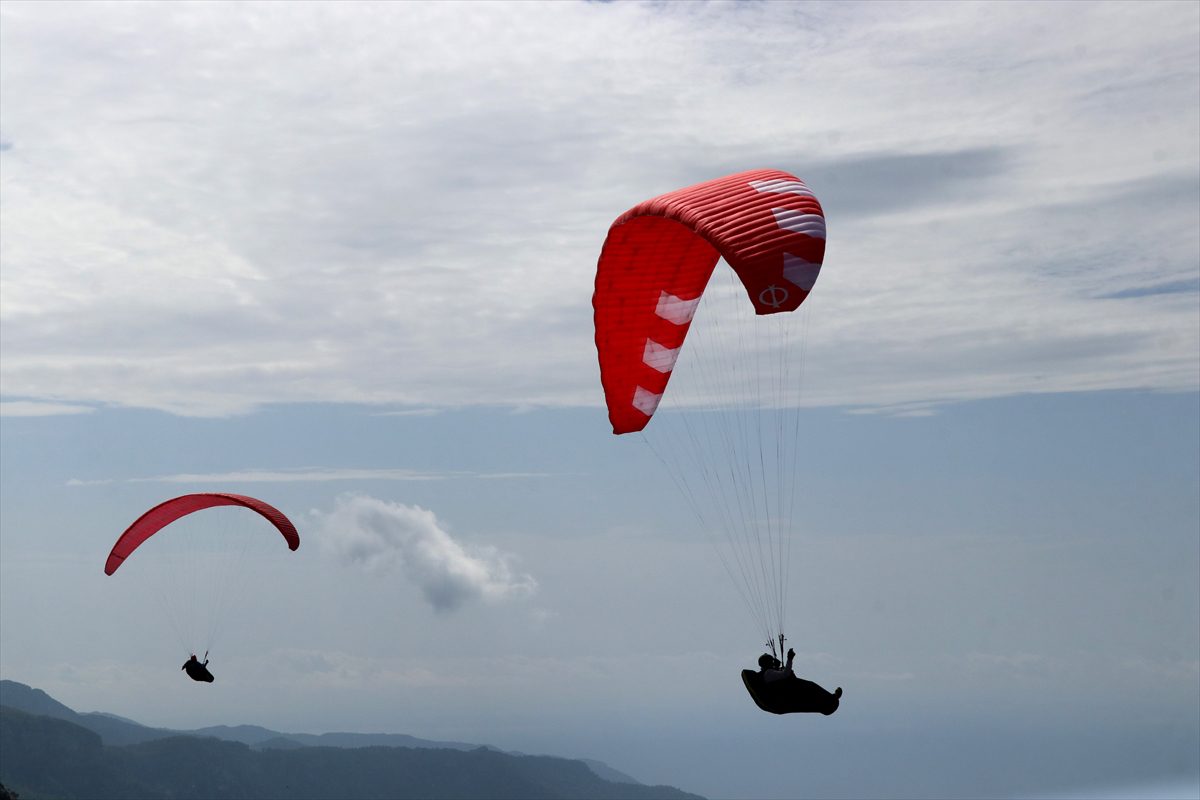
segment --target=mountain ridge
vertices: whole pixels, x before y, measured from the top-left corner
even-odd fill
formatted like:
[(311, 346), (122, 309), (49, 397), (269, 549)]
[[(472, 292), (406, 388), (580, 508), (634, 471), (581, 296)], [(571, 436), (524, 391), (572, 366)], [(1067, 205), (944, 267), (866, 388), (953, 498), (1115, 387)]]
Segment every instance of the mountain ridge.
[(177, 800), (323, 800), (516, 800), (703, 800), (673, 787), (619, 784), (601, 780), (583, 762), (544, 756), (512, 756), (482, 747), (472, 752), (446, 749), (369, 747), (359, 748), (312, 747), (295, 750), (256, 750), (245, 744), (208, 737), (176, 736), (125, 746), (105, 746), (99, 735), (66, 720), (0, 706), (0, 784), (23, 798), (52, 797), (58, 800), (149, 800), (167, 797)]
[[(39, 689), (12, 680), (0, 680), (0, 706), (4, 706), (5, 726), (11, 741), (13, 728), (38, 729), (38, 725), (13, 714), (67, 723), (75, 730), (47, 729), (38, 734), (51, 741), (70, 741), (72, 750), (89, 753), (89, 764), (129, 763), (145, 765), (143, 751), (172, 753), (174, 758), (196, 749), (183, 744), (155, 744), (169, 740), (201, 741), (214, 740), (246, 750), (212, 750), (252, 777), (279, 758), (286, 759), (299, 750), (329, 752), (320, 757), (336, 775), (345, 767), (337, 751), (375, 751), (379, 769), (388, 769), (389, 759), (413, 759), (412, 769), (430, 769), (444, 757), (428, 756), (423, 763), (414, 753), (456, 752), (469, 754), (474, 770), (497, 770), (526, 779), (526, 771), (544, 771), (564, 786), (584, 793), (573, 796), (589, 796), (588, 781), (593, 780), (605, 789), (598, 796), (669, 796), (673, 798), (696, 798), (673, 787), (649, 787), (595, 759), (571, 759), (506, 752), (495, 747), (464, 742), (420, 739), (406, 734), (361, 734), (342, 732), (315, 734), (289, 734), (250, 724), (182, 730), (150, 727), (106, 711), (77, 712)], [(579, 763), (588, 776), (568, 775), (559, 763)], [(1, 768), (2, 778), (10, 787), (22, 788), (23, 784), (10, 778), (7, 768)], [(66, 798), (63, 787), (48, 786), (37, 790)], [(503, 760), (493, 764), (484, 762), (487, 753)], [(10, 740), (5, 760), (16, 751)], [(95, 736), (95, 740), (78, 738), (81, 732)], [(534, 788), (526, 787), (526, 791), (539, 795)]]

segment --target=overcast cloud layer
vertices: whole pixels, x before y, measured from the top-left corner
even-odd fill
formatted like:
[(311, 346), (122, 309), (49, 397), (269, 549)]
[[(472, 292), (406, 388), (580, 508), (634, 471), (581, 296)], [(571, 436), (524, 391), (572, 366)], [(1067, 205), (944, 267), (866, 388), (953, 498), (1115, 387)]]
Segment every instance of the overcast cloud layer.
[(573, 3), (57, 4), (6, 2), (0, 12), (2, 215), (0, 294), (4, 411), (24, 415), (108, 404), (218, 416), (277, 402), (346, 401), (405, 406), (599, 404), (589, 302), (596, 256), (612, 218), (649, 196), (741, 169), (775, 166), (805, 177), (825, 204), (830, 230), (827, 264), (811, 300), (812, 403), (899, 407), (1016, 393), (1120, 388), (1195, 389), (1200, 361), (1200, 154), (1200, 8), (1193, 4), (577, 4)]

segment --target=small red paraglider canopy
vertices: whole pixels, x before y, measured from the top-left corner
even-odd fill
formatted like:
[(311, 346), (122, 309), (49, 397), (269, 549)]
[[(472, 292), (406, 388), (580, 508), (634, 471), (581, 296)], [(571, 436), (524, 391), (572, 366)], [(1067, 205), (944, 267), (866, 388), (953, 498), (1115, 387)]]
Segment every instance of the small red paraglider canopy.
[(296, 550), (299, 546), (299, 537), (295, 527), (282, 512), (262, 501), (248, 496), (225, 493), (199, 493), (177, 497), (160, 504), (146, 512), (120, 536), (109, 554), (104, 570), (106, 575), (112, 575), (130, 554), (149, 538), (165, 527), (179, 519), (194, 512), (218, 506), (242, 506), (259, 514), (270, 522), (285, 539), (290, 550)]

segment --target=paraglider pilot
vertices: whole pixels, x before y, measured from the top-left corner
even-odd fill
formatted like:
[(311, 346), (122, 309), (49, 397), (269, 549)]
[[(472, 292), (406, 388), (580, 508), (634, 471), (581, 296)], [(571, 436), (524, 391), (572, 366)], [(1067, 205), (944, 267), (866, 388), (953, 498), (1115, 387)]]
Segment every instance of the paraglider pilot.
[(786, 666), (782, 665), (774, 655), (765, 653), (759, 657), (758, 662), (761, 677), (765, 683), (772, 683), (786, 678), (790, 675), (795, 678), (792, 665), (795, 653), (794, 649), (788, 649)]
[(214, 681), (214, 677), (207, 668), (208, 660), (206, 652), (205, 659), (202, 664), (193, 653), (185, 664), (181, 667), (193, 681), (206, 682), (210, 683)]
[(743, 670), (742, 679), (753, 700), (762, 710), (777, 714), (813, 712), (829, 715), (837, 710), (843, 690), (839, 687), (831, 694), (817, 684), (797, 677), (792, 668), (795, 653), (793, 649), (788, 649), (786, 665), (782, 664), (772, 653), (764, 653), (758, 658), (759, 671)]
[[(798, 681), (803, 684), (810, 684), (794, 674), (793, 665), (795, 650), (789, 647), (786, 664), (781, 665), (778, 659), (771, 654), (765, 653), (759, 657), (758, 662), (760, 669), (759, 673), (765, 685), (784, 680)], [(841, 698), (842, 690), (839, 686), (834, 693), (834, 697)]]

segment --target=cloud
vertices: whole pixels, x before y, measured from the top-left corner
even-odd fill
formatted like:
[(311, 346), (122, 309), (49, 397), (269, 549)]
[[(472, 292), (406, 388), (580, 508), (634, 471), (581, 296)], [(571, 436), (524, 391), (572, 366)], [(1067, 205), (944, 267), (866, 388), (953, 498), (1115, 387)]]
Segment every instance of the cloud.
[(0, 403), (0, 417), (29, 417), (86, 414), (94, 411), (94, 407), (72, 404), (35, 401), (6, 401)]
[(1200, 383), (1200, 320), (1194, 292), (1198, 259), (1196, 8), (1188, 4), (1040, 5), (1032, 15), (1024, 5), (858, 4), (340, 4), (78, 5), (5, 3), (0, 11), (0, 79), (5, 100), (4, 161), (0, 247), (0, 380), (11, 395), (219, 416), (282, 402), (338, 402), (432, 410), (483, 403), (529, 408), (600, 404), (589, 304), (597, 255), (612, 219), (644, 198), (736, 170), (777, 166), (806, 177), (827, 208), (830, 236), (827, 262), (810, 302), (811, 404), (898, 408), (1023, 393), (1116, 389), (1195, 390)]
[(412, 409), (378, 412), (375, 416), (434, 416), (442, 413), (442, 409), (432, 408), (420, 408), (416, 409)]
[(533, 593), (537, 586), (533, 576), (513, 571), (514, 557), (490, 547), (466, 547), (455, 540), (432, 511), (360, 495), (348, 495), (338, 498), (333, 511), (317, 516), (323, 544), (345, 563), (380, 572), (400, 572), (417, 586), (433, 608), (440, 612), (452, 611), (473, 600), (498, 601), (512, 596)]
[(1200, 278), (1193, 278), (1147, 286), (1129, 288), (1101, 296), (1108, 299), (1120, 299), (1142, 297), (1160, 294), (1200, 294)]
[(1193, 800), (1200, 795), (1200, 779), (1188, 777), (1145, 780), (1139, 783), (1123, 783), (1119, 785), (1093, 785), (1073, 790), (1044, 791), (1027, 797), (1036, 797), (1042, 800), (1128, 800), (1128, 798), (1139, 798), (1143, 800)]
[(199, 483), (264, 483), (319, 482), (354, 480), (424, 481), (429, 480), (440, 480), (461, 474), (433, 472), (405, 469), (339, 468), (298, 468), (281, 470), (262, 470), (254, 469), (215, 473), (185, 473), (128, 479), (131, 482), (180, 483), (188, 484)]
[[(214, 484), (326, 482), (343, 481), (428, 481), (470, 478), (485, 480), (511, 480), (549, 477), (550, 473), (524, 472), (483, 473), (463, 471), (431, 471), (406, 469), (356, 468), (309, 468), (278, 469), (279, 470), (250, 469), (211, 473), (181, 473), (124, 479), (130, 483)], [(117, 479), (88, 480), (70, 479), (66, 485), (77, 486), (111, 483)]]

